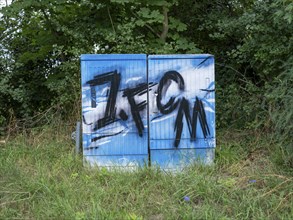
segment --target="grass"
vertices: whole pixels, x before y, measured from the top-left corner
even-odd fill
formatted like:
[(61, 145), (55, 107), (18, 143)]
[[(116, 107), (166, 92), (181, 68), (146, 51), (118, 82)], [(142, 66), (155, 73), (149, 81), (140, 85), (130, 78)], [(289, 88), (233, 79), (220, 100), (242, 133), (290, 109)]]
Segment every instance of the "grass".
[(125, 172), (90, 169), (84, 168), (82, 164), (82, 157), (74, 155), (74, 144), (70, 139), (70, 133), (61, 128), (57, 129), (47, 128), (33, 131), (29, 134), (17, 136), (4, 145), (0, 145), (0, 219), (144, 219), (158, 220), (163, 219), (293, 219), (293, 178), (288, 167), (282, 166), (282, 152), (265, 137), (246, 132), (228, 131), (218, 132), (218, 141), (215, 165), (207, 167), (194, 165), (177, 174), (166, 173), (154, 168), (142, 168), (135, 172)]

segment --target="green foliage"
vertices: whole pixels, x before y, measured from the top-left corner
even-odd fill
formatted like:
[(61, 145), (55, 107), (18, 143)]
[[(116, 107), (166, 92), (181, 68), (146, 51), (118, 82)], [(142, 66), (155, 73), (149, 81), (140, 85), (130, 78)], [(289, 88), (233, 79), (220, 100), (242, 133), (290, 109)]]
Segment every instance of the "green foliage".
[(278, 142), (283, 149), (285, 155), (283, 159), (286, 164), (293, 167), (293, 144), (292, 140), (293, 134), (293, 114), (292, 110), (293, 106), (293, 89), (292, 91), (293, 83), (293, 58), (286, 63), (285, 71), (277, 77), (270, 88), (265, 94), (268, 104), (269, 119), (270, 119), (273, 125), (273, 136), (277, 143)]
[[(194, 165), (177, 174), (166, 173), (154, 168), (150, 169), (142, 168), (131, 172), (115, 170), (109, 171), (105, 169), (87, 169), (82, 166), (82, 158), (75, 155), (73, 151), (74, 147), (68, 135), (68, 128), (59, 126), (45, 128), (33, 129), (29, 136), (25, 135), (20, 135), (1, 146), (0, 151), (0, 203), (1, 207), (0, 214), (1, 219), (21, 218), (40, 219), (134, 219), (253, 219), (289, 219), (292, 215), (292, 192), (293, 182), (290, 170), (281, 169), (272, 162), (279, 154), (267, 138), (261, 137), (257, 140), (248, 138), (252, 133), (237, 132), (230, 130), (218, 133), (217, 159), (215, 165), (208, 167)], [(184, 200), (187, 195), (189, 201)]]
[(49, 108), (55, 108), (54, 112), (59, 111), (63, 117), (79, 117), (80, 85), (79, 55), (86, 53), (146, 53), (151, 54), (194, 53), (213, 53), (216, 59), (217, 123), (219, 128), (230, 127), (245, 129), (256, 129), (276, 133), (278, 142), (283, 145), (283, 139), (287, 143), (293, 143), (291, 129), (292, 114), (290, 101), (292, 76), (293, 26), (293, 4), (291, 0), (262, 1), (250, 0), (229, 1), (223, 0), (215, 1), (167, 0), (105, 0), (101, 1), (87, 0), (70, 1), (66, 0), (15, 0), (10, 6), (1, 8), (0, 35), (1, 39), (0, 54), (0, 123), (7, 125), (10, 118), (25, 119), (32, 117)]
[[(268, 131), (270, 128), (275, 126), (276, 121), (271, 120), (269, 114), (270, 102), (265, 95), (276, 88), (275, 82), (284, 71), (290, 70), (289, 65), (283, 65), (292, 62), (293, 41), (293, 27), (290, 23), (289, 17), (292, 17), (292, 1), (279, 1), (236, 1), (218, 1), (214, 3), (209, 2), (201, 3), (195, 3), (187, 2), (183, 9), (190, 8), (205, 16), (193, 17), (191, 14), (185, 18), (181, 17), (183, 22), (187, 22), (187, 26), (193, 27), (197, 31), (187, 30), (197, 41), (202, 46), (209, 52), (215, 55), (216, 59), (216, 69), (218, 126), (231, 126), (241, 128), (264, 128)], [(291, 115), (287, 112), (288, 117)], [(190, 16), (192, 18), (189, 23)]]
[[(43, 1), (29, 0), (16, 0), (9, 6), (2, 9), (4, 19), (0, 21), (2, 43), (1, 58), (2, 76), (0, 86), (1, 90), (0, 109), (1, 122), (10, 117), (6, 109), (12, 109), (13, 114), (18, 118), (24, 118), (32, 116), (52, 106), (56, 106), (65, 115), (71, 112), (72, 108), (81, 108), (77, 105), (80, 95), (79, 55), (85, 53), (160, 53), (195, 52), (199, 51), (194, 44), (179, 34), (187, 28), (185, 24), (168, 13), (172, 7), (176, 7), (176, 1), (102, 1), (98, 3), (91, 1), (59, 1), (47, 0)], [(166, 19), (171, 25), (163, 25)]]

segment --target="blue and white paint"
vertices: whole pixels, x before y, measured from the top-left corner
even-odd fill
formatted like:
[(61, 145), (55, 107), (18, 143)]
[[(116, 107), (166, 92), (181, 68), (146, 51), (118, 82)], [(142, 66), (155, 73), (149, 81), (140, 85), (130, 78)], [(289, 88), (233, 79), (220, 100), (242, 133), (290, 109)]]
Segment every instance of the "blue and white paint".
[(153, 55), (149, 56), (138, 54), (140, 55), (82, 55), (82, 105), (83, 127), (83, 153), (87, 162), (101, 166), (122, 166), (135, 167), (148, 164), (150, 158), (151, 164), (156, 164), (166, 169), (173, 169), (177, 167), (183, 167), (199, 158), (208, 163), (213, 160), (215, 144), (215, 108), (214, 75), (214, 58), (210, 55)]

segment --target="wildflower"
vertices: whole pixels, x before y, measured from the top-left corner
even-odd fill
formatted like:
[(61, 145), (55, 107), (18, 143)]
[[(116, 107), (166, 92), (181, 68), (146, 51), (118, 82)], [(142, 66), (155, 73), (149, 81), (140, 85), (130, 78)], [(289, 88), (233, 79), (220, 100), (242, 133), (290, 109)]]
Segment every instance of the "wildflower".
[(190, 201), (190, 197), (186, 196), (184, 196), (184, 201), (189, 202)]

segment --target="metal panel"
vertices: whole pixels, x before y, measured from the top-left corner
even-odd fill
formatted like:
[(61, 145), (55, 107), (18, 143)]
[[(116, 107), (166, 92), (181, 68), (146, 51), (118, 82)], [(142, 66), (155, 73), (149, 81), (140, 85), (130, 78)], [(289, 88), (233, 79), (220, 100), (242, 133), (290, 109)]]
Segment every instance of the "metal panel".
[(144, 160), (147, 164), (148, 158), (147, 106), (147, 92), (146, 55), (141, 54), (127, 55), (112, 54), (110, 55), (81, 55), (82, 87), (83, 151), (85, 157), (85, 161), (102, 166), (120, 166), (128, 166), (125, 161), (128, 161), (131, 154), (131, 164), (141, 165)]
[[(213, 56), (207, 54), (205, 55), (152, 55), (148, 57), (148, 81), (158, 83), (152, 92), (151, 90), (149, 94), (149, 120), (151, 159), (151, 164), (158, 164), (164, 167), (166, 163), (172, 163), (180, 158), (175, 155), (181, 155), (181, 150), (186, 149), (201, 149), (200, 152), (214, 152), (215, 142), (215, 101), (214, 84), (214, 60)], [(185, 161), (192, 161), (196, 156), (194, 153), (186, 154)], [(186, 152), (196, 152), (198, 151), (191, 150)], [(203, 160), (208, 163), (208, 158)], [(172, 155), (178, 158), (172, 158)]]
[(180, 140), (180, 143), (178, 147), (175, 147), (174, 145), (175, 139), (174, 135), (172, 138), (168, 139), (151, 139), (150, 142), (150, 148), (151, 150), (164, 149), (180, 149), (199, 148), (214, 148), (215, 146), (215, 138), (197, 138), (194, 140), (190, 140), (190, 138), (184, 138)]
[(112, 168), (117, 169), (115, 168), (123, 167), (123, 169), (131, 169), (148, 165), (148, 163), (147, 159), (145, 155), (114, 155), (108, 156), (110, 155), (103, 156), (99, 155), (101, 156), (84, 156), (85, 165), (86, 164), (87, 164), (91, 166), (96, 166), (101, 167)]
[(126, 55), (113, 54), (109, 55), (81, 55), (82, 83), (82, 105), (83, 127), (83, 152), (85, 161), (92, 165), (108, 167), (134, 167), (148, 164), (149, 156), (152, 163), (166, 169), (180, 168), (199, 159), (205, 163), (209, 163), (213, 160), (215, 144), (215, 104), (214, 81), (214, 57), (208, 54), (200, 55), (154, 55), (148, 56), (148, 67), (146, 55), (140, 54), (130, 54)]

